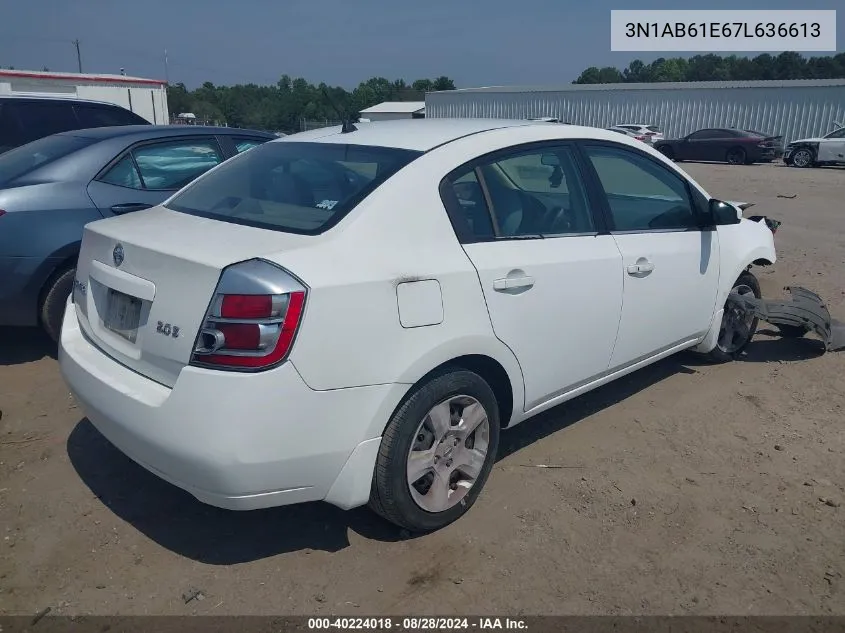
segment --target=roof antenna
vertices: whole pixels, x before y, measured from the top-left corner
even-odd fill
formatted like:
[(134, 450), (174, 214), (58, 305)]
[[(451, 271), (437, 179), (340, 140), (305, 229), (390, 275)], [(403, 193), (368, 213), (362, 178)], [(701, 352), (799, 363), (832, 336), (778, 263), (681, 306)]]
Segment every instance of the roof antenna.
[(353, 117), (342, 112), (331, 99), (325, 87), (322, 87), (322, 93), (326, 100), (339, 117), (342, 123), (341, 133), (343, 134), (357, 131), (357, 128), (354, 124)]

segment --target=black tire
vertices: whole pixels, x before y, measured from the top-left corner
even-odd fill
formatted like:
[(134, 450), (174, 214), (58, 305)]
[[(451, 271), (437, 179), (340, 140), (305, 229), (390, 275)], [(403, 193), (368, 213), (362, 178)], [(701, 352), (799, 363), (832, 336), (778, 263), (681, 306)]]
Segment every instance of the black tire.
[[(369, 504), (370, 508), (387, 520), (412, 532), (427, 532), (439, 529), (458, 519), (470, 509), (482, 490), (495, 461), (499, 440), (500, 426), (498, 404), (493, 391), (485, 380), (473, 372), (456, 367), (444, 369), (433, 374), (415, 388), (393, 415), (384, 433), (376, 462)], [(471, 396), (483, 406), (489, 425), (488, 453), (479, 474), (461, 501), (442, 512), (429, 512), (420, 507), (412, 497), (407, 475), (407, 460), (420, 425), (434, 406), (457, 395)]]
[[(713, 350), (705, 355), (711, 362), (718, 363), (723, 363), (732, 361), (739, 357), (751, 341), (756, 331), (759, 320), (755, 317), (750, 324), (748, 337), (734, 348), (725, 348), (721, 347), (719, 341)], [(735, 292), (737, 289), (745, 287), (750, 289), (754, 296), (759, 299), (762, 295), (760, 289), (759, 282), (752, 273), (745, 271), (739, 277), (733, 285), (731, 292)], [(726, 317), (728, 319), (728, 302), (726, 302), (725, 312), (722, 323), (724, 325)]]
[(801, 147), (792, 154), (789, 165), (798, 168), (808, 168), (816, 165), (816, 157), (815, 153), (811, 148), (805, 147)]
[(669, 146), (661, 146), (657, 148), (659, 152), (663, 154), (667, 159), (671, 160), (675, 160), (675, 153), (673, 149)]
[(807, 333), (807, 329), (803, 327), (791, 325), (782, 324), (776, 326), (781, 337), (784, 338), (802, 338)]
[(731, 148), (726, 154), (726, 162), (732, 165), (741, 165), (746, 164), (747, 159), (747, 155), (744, 149), (740, 148)]
[(67, 300), (72, 291), (75, 274), (75, 268), (60, 270), (46, 283), (40, 310), (40, 320), (43, 328), (54, 342), (59, 341)]

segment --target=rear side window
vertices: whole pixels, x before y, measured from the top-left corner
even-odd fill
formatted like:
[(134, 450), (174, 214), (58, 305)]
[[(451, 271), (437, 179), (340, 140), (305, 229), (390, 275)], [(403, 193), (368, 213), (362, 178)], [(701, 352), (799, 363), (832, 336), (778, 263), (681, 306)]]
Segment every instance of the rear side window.
[(54, 102), (44, 101), (27, 101), (6, 105), (15, 112), (23, 133), (25, 142), (38, 139), (50, 135), (71, 130), (80, 129), (71, 102), (59, 101)]
[(215, 141), (209, 139), (181, 140), (138, 147), (132, 151), (145, 188), (155, 190), (175, 190), (183, 187), (204, 173), (222, 162), (222, 156)]
[(101, 106), (86, 104), (74, 104), (81, 128), (92, 128), (114, 126), (137, 125), (149, 124), (148, 121), (128, 110), (117, 107)]
[(167, 206), (172, 210), (235, 223), (303, 234), (319, 234), (334, 225), (377, 187), (418, 156), (419, 152), (393, 148), (304, 142), (269, 142), (234, 157), (212, 173), (173, 197)]
[(0, 153), (7, 151), (21, 144), (22, 142), (20, 131), (16, 118), (14, 118), (11, 108), (0, 100)]
[(233, 142), (234, 142), (237, 153), (241, 153), (260, 145), (270, 139), (263, 140), (252, 138), (233, 138)]
[(0, 185), (4, 184), (21, 177), (34, 170), (66, 156), (93, 143), (92, 139), (69, 136), (59, 135), (43, 138), (13, 149), (0, 155)]

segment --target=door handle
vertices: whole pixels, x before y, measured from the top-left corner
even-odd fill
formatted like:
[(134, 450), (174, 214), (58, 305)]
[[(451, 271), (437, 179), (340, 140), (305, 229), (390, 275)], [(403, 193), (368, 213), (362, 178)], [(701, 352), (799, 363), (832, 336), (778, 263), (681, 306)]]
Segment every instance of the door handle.
[(516, 289), (529, 289), (534, 286), (535, 281), (533, 277), (527, 276), (522, 276), (524, 277), (504, 278), (497, 279), (493, 281), (493, 288), (497, 291), (506, 291)]
[(109, 209), (115, 214), (122, 214), (146, 209), (150, 208), (154, 205), (143, 203), (127, 203), (114, 205)]
[(654, 269), (654, 264), (645, 260), (642, 260), (637, 263), (632, 265), (627, 266), (627, 273), (630, 275), (635, 275), (646, 274), (651, 273)]

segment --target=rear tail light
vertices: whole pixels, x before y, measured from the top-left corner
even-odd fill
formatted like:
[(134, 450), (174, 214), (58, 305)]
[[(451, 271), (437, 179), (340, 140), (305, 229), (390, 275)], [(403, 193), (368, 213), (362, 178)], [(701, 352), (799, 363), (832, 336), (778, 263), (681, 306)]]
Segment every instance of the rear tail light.
[(641, 135), (640, 136), (636, 136), (635, 139), (641, 141), (646, 141), (648, 137), (649, 136), (645, 136)]
[(264, 370), (280, 364), (288, 357), (302, 318), (307, 292), (304, 284), (280, 267), (263, 260), (251, 260), (228, 267), (223, 272), (195, 343), (191, 365), (242, 371)]
[(6, 214), (6, 211), (5, 211), (1, 209), (0, 210), (0, 217), (1, 217)]

